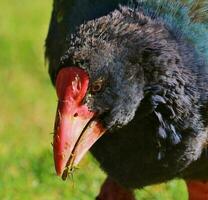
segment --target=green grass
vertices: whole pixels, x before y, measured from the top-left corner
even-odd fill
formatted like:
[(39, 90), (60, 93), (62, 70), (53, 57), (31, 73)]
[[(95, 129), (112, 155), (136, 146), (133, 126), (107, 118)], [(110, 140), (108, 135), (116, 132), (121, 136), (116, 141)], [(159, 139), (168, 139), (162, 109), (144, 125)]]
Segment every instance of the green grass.
[[(90, 155), (86, 156), (80, 165), (80, 169), (74, 174), (74, 178), (65, 182), (56, 177), (54, 171), (51, 146), (53, 123), (56, 107), (56, 98), (54, 90), (50, 82), (47, 72), (47, 68), (44, 64), (44, 39), (46, 35), (51, 11), (52, 2), (48, 0), (37, 0), (33, 1), (25, 0), (0, 0), (0, 6), (1, 10), (0, 15), (0, 103), (1, 101), (0, 113), (0, 200), (63, 200), (67, 199), (78, 200), (93, 200), (99, 190), (100, 186), (106, 175), (100, 170), (98, 165)], [(147, 188), (136, 192), (139, 200), (187, 200), (185, 184), (181, 181), (174, 181), (169, 183)]]

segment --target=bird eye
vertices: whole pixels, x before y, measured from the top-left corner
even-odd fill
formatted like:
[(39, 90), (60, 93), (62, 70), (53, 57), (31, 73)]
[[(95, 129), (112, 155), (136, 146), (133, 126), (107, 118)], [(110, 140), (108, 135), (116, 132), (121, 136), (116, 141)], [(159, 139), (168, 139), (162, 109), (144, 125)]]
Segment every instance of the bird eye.
[(92, 94), (94, 94), (100, 91), (101, 91), (103, 83), (103, 81), (104, 80), (100, 79), (96, 81), (92, 84), (91, 90)]

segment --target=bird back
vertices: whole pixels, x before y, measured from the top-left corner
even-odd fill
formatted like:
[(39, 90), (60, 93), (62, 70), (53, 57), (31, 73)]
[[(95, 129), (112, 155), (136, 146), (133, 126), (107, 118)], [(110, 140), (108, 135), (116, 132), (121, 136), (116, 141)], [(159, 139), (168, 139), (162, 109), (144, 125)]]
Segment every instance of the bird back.
[(197, 53), (199, 53), (201, 58), (208, 62), (208, 2), (205, 0), (146, 0), (137, 0), (138, 5), (137, 9), (141, 9), (145, 14), (149, 15), (153, 18), (161, 19), (177, 39), (182, 40), (186, 40), (189, 45), (193, 46)]

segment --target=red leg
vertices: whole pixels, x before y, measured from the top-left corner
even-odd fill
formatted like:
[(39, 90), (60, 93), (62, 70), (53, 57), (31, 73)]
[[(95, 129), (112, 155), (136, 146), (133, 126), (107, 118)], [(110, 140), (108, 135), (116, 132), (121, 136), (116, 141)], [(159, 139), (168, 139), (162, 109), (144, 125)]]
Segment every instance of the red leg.
[(116, 182), (110, 178), (108, 177), (105, 181), (101, 188), (101, 190), (99, 196), (95, 199), (98, 200), (135, 200), (134, 196), (133, 191), (127, 189), (121, 186)]
[(187, 181), (187, 184), (189, 196), (189, 200), (208, 200), (208, 181), (198, 181), (192, 180), (194, 181)]

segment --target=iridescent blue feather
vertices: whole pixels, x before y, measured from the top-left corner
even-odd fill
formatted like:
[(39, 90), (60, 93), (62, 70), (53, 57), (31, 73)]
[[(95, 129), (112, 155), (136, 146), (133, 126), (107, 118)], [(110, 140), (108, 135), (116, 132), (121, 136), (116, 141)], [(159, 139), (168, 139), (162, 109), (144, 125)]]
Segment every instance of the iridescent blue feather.
[(200, 57), (204, 59), (208, 64), (208, 20), (207, 22), (208, 16), (208, 4), (206, 1), (194, 0), (187, 0), (181, 1), (175, 0), (169, 1), (171, 0), (138, 0), (138, 9), (142, 9), (145, 14), (149, 15), (153, 18), (160, 18), (166, 25), (169, 30), (174, 34), (176, 38), (186, 40), (189, 44), (193, 46), (196, 51), (200, 54)]

